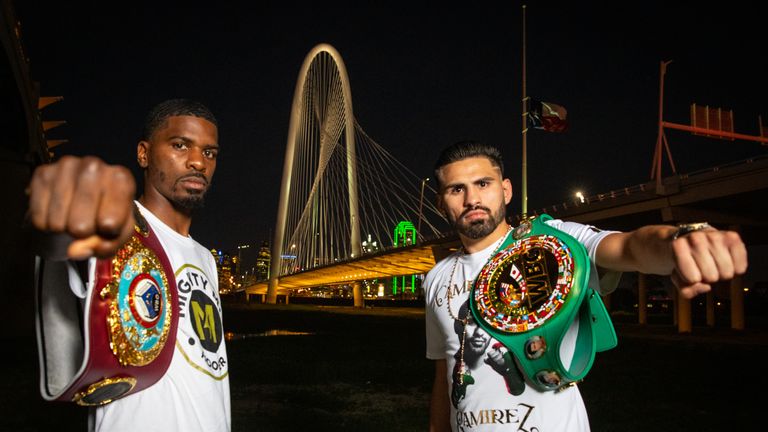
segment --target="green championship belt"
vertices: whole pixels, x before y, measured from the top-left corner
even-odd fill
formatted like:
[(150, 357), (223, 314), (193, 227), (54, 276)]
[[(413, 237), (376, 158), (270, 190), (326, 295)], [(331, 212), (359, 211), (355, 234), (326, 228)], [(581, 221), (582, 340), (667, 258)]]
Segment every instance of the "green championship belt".
[[(585, 247), (571, 236), (544, 223), (553, 217), (544, 214), (536, 218), (529, 218), (519, 225), (501, 247), (499, 252), (484, 266), (477, 278), (470, 296), (470, 310), (476, 323), (513, 353), (519, 367), (531, 385), (541, 391), (562, 389), (583, 379), (592, 366), (595, 353), (616, 347), (617, 339), (611, 320), (599, 295), (589, 285), (591, 263)], [(565, 342), (567, 333), (571, 342)], [(579, 323), (571, 328), (576, 319)], [(567, 356), (564, 364), (563, 355)]]

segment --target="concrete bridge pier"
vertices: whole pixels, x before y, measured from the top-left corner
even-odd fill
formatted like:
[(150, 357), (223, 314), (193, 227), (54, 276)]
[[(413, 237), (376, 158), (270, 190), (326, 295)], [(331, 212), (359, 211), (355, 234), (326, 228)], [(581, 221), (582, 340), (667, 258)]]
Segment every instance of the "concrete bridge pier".
[(642, 325), (647, 324), (647, 291), (646, 276), (642, 273), (638, 273), (638, 323)]
[[(729, 293), (730, 301), (731, 323), (731, 328), (737, 330), (745, 330), (745, 313), (744, 300), (743, 275), (736, 275), (730, 282)], [(730, 225), (729, 229), (737, 232), (741, 234), (744, 231), (740, 225)]]
[(691, 333), (692, 327), (691, 300), (685, 298), (678, 292), (677, 296), (677, 300), (678, 320), (677, 319), (679, 333)]
[(706, 325), (712, 329), (716, 324), (715, 311), (715, 302), (714, 291), (709, 291), (711, 292), (706, 293)]
[(277, 277), (269, 278), (268, 287), (266, 298), (266, 303), (271, 304), (277, 304), (277, 293), (279, 282)]
[(745, 318), (744, 297), (743, 280), (742, 276), (735, 276), (730, 283), (730, 301), (731, 323), (731, 328), (737, 330), (745, 330)]
[(353, 291), (354, 307), (360, 308), (364, 307), (364, 301), (362, 293), (362, 285), (360, 281), (355, 281), (353, 284)]

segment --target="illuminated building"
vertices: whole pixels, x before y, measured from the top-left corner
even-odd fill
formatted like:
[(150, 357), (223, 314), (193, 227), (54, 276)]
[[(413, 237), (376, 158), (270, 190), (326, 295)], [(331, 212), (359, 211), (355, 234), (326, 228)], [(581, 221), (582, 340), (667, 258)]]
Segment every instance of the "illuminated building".
[[(400, 221), (394, 230), (393, 242), (395, 247), (403, 247), (416, 244), (416, 227), (409, 221)], [(416, 290), (416, 274), (406, 275), (392, 278), (392, 295), (398, 295), (398, 286), (401, 286), (401, 293), (405, 293), (408, 289), (412, 295)], [(406, 286), (409, 281), (410, 283), (410, 287)]]
[(416, 243), (416, 229), (412, 223), (408, 221), (400, 221), (394, 230), (393, 242), (395, 247), (399, 247), (411, 245)]
[(255, 270), (256, 280), (260, 281), (269, 279), (270, 273), (271, 253), (268, 241), (264, 241), (260, 247), (256, 261), (256, 266)]
[(211, 252), (215, 260), (217, 268), (219, 285), (219, 292), (222, 294), (226, 294), (235, 290), (232, 272), (232, 268), (233, 260), (229, 255), (215, 249), (211, 249)]

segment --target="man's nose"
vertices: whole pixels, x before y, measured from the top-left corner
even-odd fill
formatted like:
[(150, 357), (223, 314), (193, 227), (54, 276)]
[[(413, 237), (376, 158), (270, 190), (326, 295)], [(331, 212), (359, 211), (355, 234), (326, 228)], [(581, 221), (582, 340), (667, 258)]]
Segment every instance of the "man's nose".
[(193, 149), (188, 153), (187, 167), (198, 171), (205, 172), (205, 159), (201, 151)]
[(464, 198), (464, 203), (465, 207), (473, 207), (480, 204), (480, 194), (476, 189), (472, 187), (467, 187)]

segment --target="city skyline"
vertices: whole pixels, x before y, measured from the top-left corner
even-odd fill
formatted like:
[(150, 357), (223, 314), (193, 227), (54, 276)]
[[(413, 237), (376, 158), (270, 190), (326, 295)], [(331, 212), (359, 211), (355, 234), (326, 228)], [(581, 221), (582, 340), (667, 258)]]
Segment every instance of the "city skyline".
[[(518, 193), (520, 185), (521, 2), (498, 11), (494, 3), (426, 11), (414, 6), (361, 7), (313, 6), (292, 10), (269, 4), (253, 5), (242, 3), (211, 8), (178, 3), (156, 4), (138, 2), (131, 10), (106, 11), (86, 5), (50, 4), (33, 1), (15, 3), (33, 79), (40, 82), (42, 96), (64, 96), (64, 100), (42, 110), (43, 120), (65, 120), (69, 123), (51, 131), (50, 137), (71, 140), (53, 151), (57, 154), (96, 154), (111, 162), (129, 166), (138, 177), (133, 151), (146, 109), (166, 97), (192, 97), (209, 105), (219, 118), (222, 153), (207, 206), (195, 219), (191, 235), (209, 247), (233, 252), (239, 244), (258, 245), (273, 233), (291, 101), (298, 72), (306, 54), (318, 43), (329, 43), (340, 52), (349, 72), (355, 116), (365, 131), (416, 174), (427, 178), (440, 147), (461, 139), (476, 138), (500, 146), (505, 154), (507, 173)], [(648, 181), (657, 133), (659, 62), (671, 59), (666, 78), (665, 120), (687, 124), (690, 102), (734, 110), (735, 132), (756, 135), (758, 114), (767, 124), (765, 79), (761, 77), (760, 49), (767, 41), (759, 26), (766, 6), (734, 3), (723, 9), (654, 4), (639, 6), (529, 5), (527, 9), (527, 93), (535, 99), (558, 103), (568, 109), (569, 130), (560, 134), (534, 130), (528, 133), (528, 208), (534, 209), (565, 200), (580, 190), (589, 195)], [(720, 141), (671, 131), (667, 135), (679, 173), (691, 171), (766, 153), (766, 146), (744, 141)], [(520, 211), (520, 195), (516, 192), (510, 211)]]

